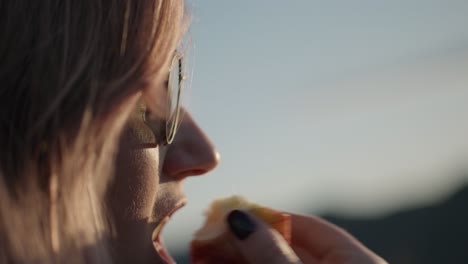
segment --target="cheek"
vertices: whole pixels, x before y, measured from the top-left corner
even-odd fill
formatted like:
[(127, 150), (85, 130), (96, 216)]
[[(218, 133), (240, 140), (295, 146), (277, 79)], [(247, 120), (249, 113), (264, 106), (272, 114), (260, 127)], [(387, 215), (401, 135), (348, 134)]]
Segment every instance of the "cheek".
[(159, 177), (159, 154), (156, 148), (146, 149), (128, 150), (122, 149), (117, 156), (115, 171), (114, 183), (111, 193), (111, 203), (118, 218), (123, 218), (127, 220), (141, 220), (150, 217), (154, 203), (158, 187)]

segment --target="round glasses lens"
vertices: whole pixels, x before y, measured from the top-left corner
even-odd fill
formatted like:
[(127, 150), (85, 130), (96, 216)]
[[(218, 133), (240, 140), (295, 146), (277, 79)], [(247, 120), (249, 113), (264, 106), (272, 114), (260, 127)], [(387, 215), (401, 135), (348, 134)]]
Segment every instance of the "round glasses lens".
[(171, 69), (169, 77), (168, 88), (168, 102), (167, 109), (168, 113), (166, 125), (166, 136), (168, 143), (171, 143), (175, 135), (179, 122), (180, 104), (181, 88), (184, 77), (182, 66), (182, 59), (181, 55), (177, 53), (174, 58), (171, 65)]

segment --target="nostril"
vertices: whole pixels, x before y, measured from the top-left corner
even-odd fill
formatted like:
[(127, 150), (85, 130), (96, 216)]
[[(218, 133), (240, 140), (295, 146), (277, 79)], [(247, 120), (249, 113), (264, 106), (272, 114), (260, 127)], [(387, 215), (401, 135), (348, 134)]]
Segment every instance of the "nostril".
[(178, 179), (182, 179), (193, 176), (197, 176), (205, 174), (210, 171), (208, 170), (198, 169), (195, 169), (191, 170), (185, 170), (175, 174), (172, 174), (172, 176)]
[(207, 170), (199, 169), (193, 169), (195, 170), (188, 171), (187, 174), (193, 176), (201, 175), (207, 173)]

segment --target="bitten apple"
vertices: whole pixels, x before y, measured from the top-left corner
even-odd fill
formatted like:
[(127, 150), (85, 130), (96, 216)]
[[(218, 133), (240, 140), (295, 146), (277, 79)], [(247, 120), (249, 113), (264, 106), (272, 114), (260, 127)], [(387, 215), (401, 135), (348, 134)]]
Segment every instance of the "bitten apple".
[(240, 196), (233, 196), (231, 197), (214, 200), (211, 204), (210, 208), (205, 212), (206, 219), (204, 225), (195, 233), (190, 246), (190, 254), (192, 263), (199, 263), (210, 264), (219, 263), (232, 264), (247, 263), (243, 256), (237, 251), (232, 242), (232, 237), (229, 233), (228, 226), (226, 222), (227, 214), (233, 210), (238, 209), (250, 212), (264, 221), (273, 229), (283, 236), (289, 244), (291, 240), (291, 223), (290, 216), (279, 211), (256, 204), (248, 201), (244, 198)]

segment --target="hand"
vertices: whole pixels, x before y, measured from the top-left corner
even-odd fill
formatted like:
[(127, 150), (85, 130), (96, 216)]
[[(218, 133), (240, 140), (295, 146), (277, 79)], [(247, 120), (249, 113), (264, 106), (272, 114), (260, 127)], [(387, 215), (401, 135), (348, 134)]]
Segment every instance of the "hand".
[(244, 229), (239, 231), (231, 225), (231, 230), (236, 237), (235, 241), (235, 245), (238, 249), (250, 263), (294, 264), (304, 263), (305, 264), (383, 264), (388, 263), (367, 248), (351, 235), (342, 229), (326, 221), (316, 217), (293, 214), (291, 214), (292, 224), (292, 241), (291, 246), (274, 230), (270, 229), (266, 224), (255, 216), (246, 212), (240, 212), (246, 214), (235, 217), (243, 217)]

